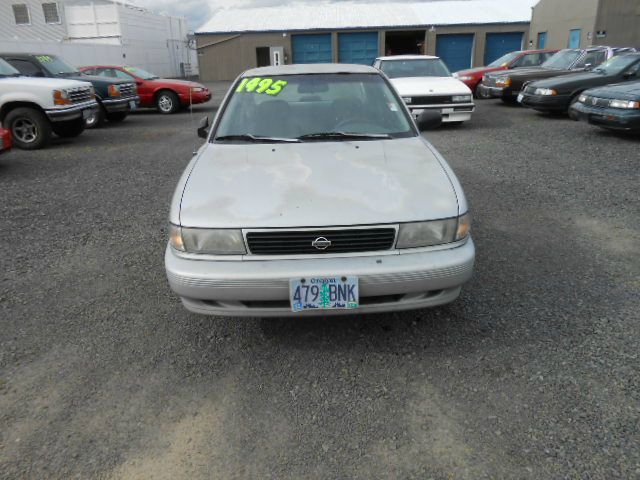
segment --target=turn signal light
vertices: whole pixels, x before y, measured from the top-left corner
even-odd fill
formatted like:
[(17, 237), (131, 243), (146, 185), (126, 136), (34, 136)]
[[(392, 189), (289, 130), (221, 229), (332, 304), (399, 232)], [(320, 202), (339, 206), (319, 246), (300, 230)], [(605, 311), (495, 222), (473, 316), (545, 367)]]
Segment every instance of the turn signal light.
[(59, 90), (55, 90), (53, 94), (54, 104), (57, 105), (70, 105), (71, 101), (66, 94), (66, 92)]

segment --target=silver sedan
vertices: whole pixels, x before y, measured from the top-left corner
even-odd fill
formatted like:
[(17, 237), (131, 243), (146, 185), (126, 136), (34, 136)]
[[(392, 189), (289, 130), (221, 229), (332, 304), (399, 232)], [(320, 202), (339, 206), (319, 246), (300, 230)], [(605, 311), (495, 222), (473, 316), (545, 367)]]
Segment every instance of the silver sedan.
[(467, 202), (460, 183), (446, 161), (419, 132), (440, 123), (433, 112), (426, 112), (415, 121), (387, 78), (372, 66), (342, 65), (295, 65), (252, 69), (241, 75), (230, 89), (211, 127), (205, 118), (198, 133), (207, 140), (189, 164), (177, 186), (170, 210), (170, 236), (165, 258), (168, 282), (188, 310), (199, 313), (229, 316), (274, 316), (384, 312), (430, 307), (454, 301), (472, 274), (475, 254)]

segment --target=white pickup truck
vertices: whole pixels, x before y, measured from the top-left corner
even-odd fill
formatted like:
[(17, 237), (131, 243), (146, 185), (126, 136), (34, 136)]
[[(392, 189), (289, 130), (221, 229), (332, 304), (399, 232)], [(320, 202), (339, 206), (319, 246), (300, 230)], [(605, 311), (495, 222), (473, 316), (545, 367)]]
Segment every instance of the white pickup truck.
[(22, 149), (33, 150), (45, 147), (49, 142), (53, 133), (61, 137), (76, 137), (85, 130), (85, 120), (98, 108), (93, 87), (90, 83), (72, 80), (48, 78), (30, 78), (22, 76), (19, 72), (4, 60), (0, 59), (0, 123), (11, 132), (14, 146)]

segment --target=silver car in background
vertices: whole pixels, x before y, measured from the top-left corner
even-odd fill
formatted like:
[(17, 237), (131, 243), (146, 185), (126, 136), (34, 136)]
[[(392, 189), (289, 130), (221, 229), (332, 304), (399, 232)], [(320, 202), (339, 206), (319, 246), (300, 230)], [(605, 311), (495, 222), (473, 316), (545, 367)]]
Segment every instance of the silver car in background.
[(432, 145), (421, 136), (419, 131), (441, 123), (427, 111), (415, 122), (385, 76), (370, 66), (328, 64), (269, 67), (250, 70), (241, 75), (229, 91), (210, 129), (206, 120), (198, 133), (208, 139), (187, 167), (176, 189), (170, 212), (170, 237), (164, 260), (169, 284), (188, 310), (198, 313), (231, 316), (277, 316), (385, 312), (436, 306), (455, 300), (472, 274), (475, 252), (470, 232), (470, 219), (466, 197), (453, 171)]

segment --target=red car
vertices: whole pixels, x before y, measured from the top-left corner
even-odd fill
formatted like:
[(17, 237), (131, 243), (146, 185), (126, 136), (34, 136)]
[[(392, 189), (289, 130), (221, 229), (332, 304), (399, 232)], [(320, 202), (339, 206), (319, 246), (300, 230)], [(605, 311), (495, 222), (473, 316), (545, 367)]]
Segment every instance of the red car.
[(4, 153), (11, 149), (12, 147), (11, 133), (10, 130), (0, 127), (0, 154)]
[(169, 114), (177, 112), (180, 108), (208, 102), (211, 98), (211, 93), (207, 87), (201, 84), (189, 81), (169, 79), (163, 79), (140, 68), (129, 66), (87, 66), (79, 69), (88, 74), (135, 81), (140, 99), (140, 107), (157, 108), (162, 114)]
[(477, 97), (480, 92), (477, 89), (484, 75), (491, 72), (523, 67), (535, 67), (541, 64), (558, 51), (546, 49), (544, 50), (536, 50), (516, 51), (508, 53), (499, 58), (487, 66), (478, 67), (459, 71), (452, 74), (457, 78), (466, 84)]

